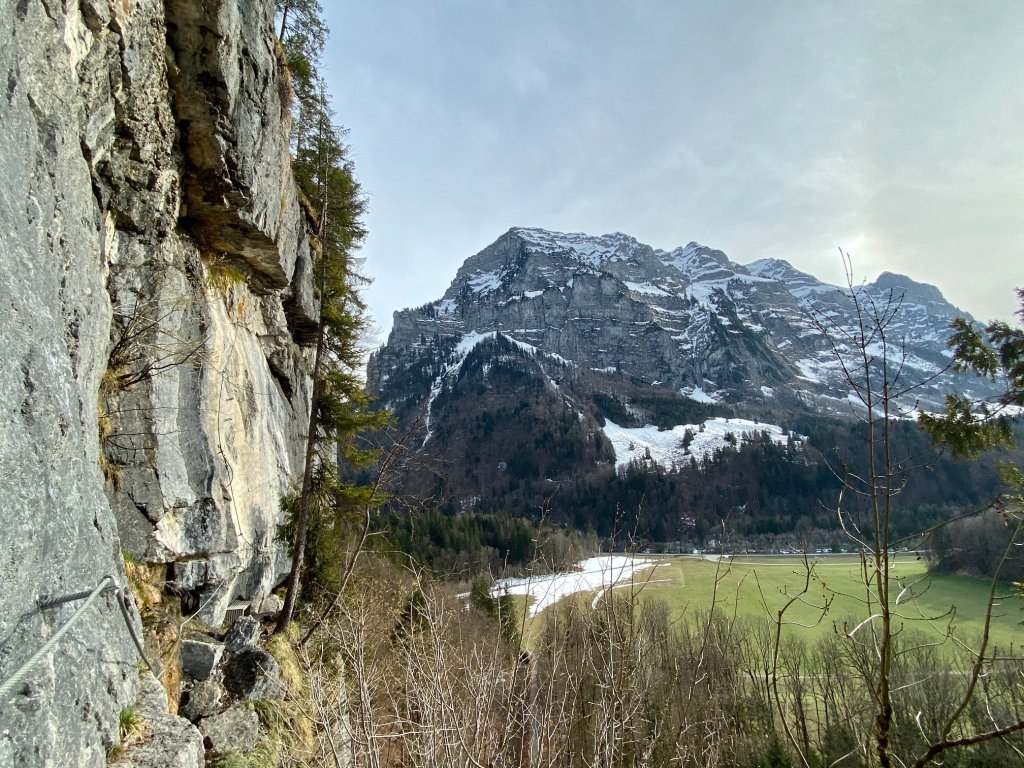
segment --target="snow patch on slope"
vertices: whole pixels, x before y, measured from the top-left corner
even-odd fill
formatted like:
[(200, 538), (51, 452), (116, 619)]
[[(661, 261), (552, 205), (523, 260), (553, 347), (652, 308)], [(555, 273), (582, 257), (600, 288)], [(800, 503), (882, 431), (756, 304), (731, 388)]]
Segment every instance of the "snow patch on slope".
[[(744, 419), (711, 418), (700, 424), (687, 424), (675, 426), (670, 430), (662, 430), (652, 425), (636, 428), (622, 427), (607, 419), (603, 431), (613, 446), (616, 457), (616, 468), (622, 468), (634, 461), (649, 461), (665, 468), (686, 463), (692, 458), (701, 463), (712, 458), (715, 452), (733, 444), (739, 449), (743, 444), (759, 439), (764, 432), (776, 444), (785, 445), (791, 435), (778, 426)], [(688, 446), (683, 445), (688, 429), (692, 436)]]
[(598, 236), (593, 236), (582, 233), (562, 233), (533, 228), (517, 228), (513, 230), (528, 244), (530, 250), (550, 255), (561, 253), (568, 254), (579, 263), (591, 268), (598, 269), (608, 262), (627, 260), (643, 247), (634, 238), (619, 232)]
[[(442, 390), (446, 379), (458, 376), (462, 366), (470, 352), (481, 343), (487, 340), (496, 338), (498, 331), (480, 332), (472, 331), (463, 335), (460, 341), (456, 344), (446, 365), (432, 383), (425, 408), (425, 423), (426, 435), (420, 447), (424, 447), (432, 435), (431, 424), (431, 409), (433, 403)], [(565, 367), (574, 366), (572, 362), (555, 353), (547, 353), (534, 346), (502, 333), (502, 336), (531, 357), (541, 356), (554, 360)], [(557, 389), (557, 385), (548, 378), (549, 383)]]
[(630, 291), (641, 294), (671, 297), (672, 294), (659, 287), (649, 283), (639, 283), (627, 281), (622, 282)]
[(494, 271), (476, 274), (467, 280), (468, 287), (475, 293), (480, 294), (485, 294), (497, 289), (500, 285), (500, 280), (498, 276)]
[(716, 404), (722, 401), (715, 393), (709, 393), (699, 386), (694, 386), (690, 388), (683, 388), (679, 390), (680, 394), (694, 401), (706, 404)]
[(456, 377), (469, 353), (480, 343), (489, 338), (494, 338), (496, 332), (481, 333), (471, 332), (464, 335), (454, 349), (451, 357), (440, 373), (432, 383), (425, 408), (424, 424), (426, 433), (421, 447), (425, 446), (432, 436), (431, 421), (431, 411), (433, 403), (442, 390), (445, 380), (450, 377)]

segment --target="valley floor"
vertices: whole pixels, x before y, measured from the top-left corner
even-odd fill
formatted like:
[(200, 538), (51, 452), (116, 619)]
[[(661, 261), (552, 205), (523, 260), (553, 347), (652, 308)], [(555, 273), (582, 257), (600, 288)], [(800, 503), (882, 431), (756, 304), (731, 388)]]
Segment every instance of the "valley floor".
[[(812, 642), (831, 633), (850, 631), (867, 617), (863, 567), (857, 555), (812, 555), (806, 565), (800, 556), (768, 555), (740, 556), (695, 555), (630, 557), (604, 556), (583, 561), (579, 571), (525, 579), (504, 579), (496, 583), (493, 594), (526, 595), (529, 605), (525, 628), (527, 637), (539, 630), (545, 609), (576, 593), (595, 606), (612, 588), (619, 594), (629, 589), (640, 601), (656, 600), (665, 602), (673, 620), (682, 620), (714, 607), (725, 615), (740, 618), (773, 618), (779, 609), (806, 586), (806, 591), (787, 610), (783, 632)], [(907, 630), (944, 635), (949, 631), (956, 638), (968, 642), (980, 635), (990, 588), (989, 581), (960, 575), (929, 575), (923, 558), (912, 552), (894, 555), (891, 564), (900, 621)], [(1008, 653), (1021, 645), (1021, 623), (1024, 619), (1024, 603), (1010, 584), (1001, 585), (992, 620), (991, 640), (1001, 652)]]

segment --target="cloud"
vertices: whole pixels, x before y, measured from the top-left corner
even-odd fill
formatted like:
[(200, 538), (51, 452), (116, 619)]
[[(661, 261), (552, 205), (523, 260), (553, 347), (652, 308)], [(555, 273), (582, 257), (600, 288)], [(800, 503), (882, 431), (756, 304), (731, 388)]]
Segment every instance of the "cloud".
[(914, 1), (855, 4), (822, 0), (767, 4), (736, 2), (418, 2), (385, 1), (330, 9), (329, 82), (340, 120), (350, 127), (358, 174), (371, 196), (366, 268), (377, 280), (368, 297), (382, 325), (394, 310), (434, 299), (444, 291), (461, 262), (515, 224), (592, 232), (623, 231), (666, 249), (695, 239), (723, 249), (739, 262), (775, 255), (832, 282), (842, 277), (836, 246), (849, 250), (866, 278), (886, 268), (932, 283), (975, 315), (1009, 317), (1016, 304), (1010, 286), (1024, 285), (1024, 147), (1019, 138), (1024, 119), (1024, 76), (1024, 4), (1010, 2), (975, 5)]

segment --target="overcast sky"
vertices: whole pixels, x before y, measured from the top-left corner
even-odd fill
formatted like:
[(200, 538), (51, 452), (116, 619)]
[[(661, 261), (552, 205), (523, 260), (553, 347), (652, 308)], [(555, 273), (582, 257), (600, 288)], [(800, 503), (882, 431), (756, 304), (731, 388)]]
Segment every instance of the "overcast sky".
[(1012, 288), (1024, 286), (1024, 1), (900, 2), (629, 0), (323, 0), (332, 34), (324, 57), (338, 121), (349, 128), (353, 159), (369, 201), (365, 270), (376, 280), (366, 294), (378, 327), (389, 331), (392, 311), (440, 298), (461, 263), (515, 225), (598, 234), (621, 231), (666, 250), (693, 241), (723, 250), (739, 264), (774, 256), (830, 282), (843, 281), (838, 247), (851, 253), (857, 278), (873, 279), (884, 269), (937, 285), (950, 301), (981, 319), (1010, 319), (1017, 304)]

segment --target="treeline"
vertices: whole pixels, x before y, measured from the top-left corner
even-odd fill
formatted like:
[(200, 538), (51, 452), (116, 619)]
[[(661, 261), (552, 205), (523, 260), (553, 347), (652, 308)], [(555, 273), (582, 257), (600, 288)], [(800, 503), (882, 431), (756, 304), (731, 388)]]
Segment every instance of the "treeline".
[[(555, 455), (544, 435), (557, 428), (574, 429), (574, 424), (554, 419), (528, 437), (520, 437), (505, 467), (501, 496), (484, 493), (477, 502), (477, 510), (534, 516), (543, 501), (549, 520), (606, 538), (615, 535), (657, 542), (686, 542), (700, 547), (710, 538), (720, 538), (724, 526), (734, 537), (747, 538), (836, 530), (840, 523), (835, 509), (844, 473), (864, 473), (864, 443), (859, 423), (807, 417), (793, 423), (793, 431), (807, 438), (779, 445), (763, 434), (740, 446), (728, 445), (707, 461), (670, 469), (636, 463), (616, 472), (610, 462), (581, 473), (558, 476), (556, 482), (539, 480), (537, 472), (546, 470)], [(1000, 484), (995, 457), (965, 463), (932, 450), (930, 441), (913, 423), (903, 422), (894, 425), (893, 450), (899, 461), (915, 465), (901, 491), (892, 525), (895, 537), (908, 536), (974, 506), (983, 506), (999, 492)], [(855, 517), (863, 511), (848, 493), (843, 509)], [(442, 507), (454, 515), (458, 505), (454, 499)], [(458, 478), (450, 478), (449, 494), (459, 487)]]
[(376, 534), (371, 540), (374, 551), (401, 561), (411, 562), (436, 576), (448, 579), (468, 579), (480, 573), (487, 573), (493, 577), (518, 575), (522, 573), (566, 570), (595, 549), (597, 545), (577, 531), (554, 527), (542, 521), (500, 514), (472, 513), (454, 516), (428, 506), (415, 514), (401, 514), (386, 511), (376, 518)]
[(655, 391), (645, 391), (629, 399), (629, 406), (619, 397), (608, 393), (598, 392), (593, 394), (592, 398), (600, 413), (602, 425), (605, 419), (609, 419), (620, 426), (634, 428), (652, 424), (662, 429), (670, 429), (679, 424), (697, 424), (711, 417), (730, 418), (734, 416), (732, 409), (718, 404), (713, 405), (674, 395), (664, 395)]
[[(550, 434), (553, 429), (578, 430), (579, 419), (543, 421), (527, 443), (523, 440), (497, 475), (501, 491), (462, 499), (444, 498), (442, 480), (437, 475), (432, 497), (439, 502), (422, 505), (391, 504), (375, 518), (375, 550), (410, 560), (440, 576), (463, 579), (478, 573), (511, 574), (538, 560), (553, 569), (563, 568), (596, 548), (598, 541), (635, 549), (670, 544), (672, 549), (706, 548), (713, 539), (716, 547), (765, 549), (789, 546), (831, 549), (844, 540), (835, 507), (841, 483), (837, 472), (861, 472), (862, 441), (858, 424), (811, 417), (797, 423), (808, 440), (780, 445), (763, 436), (737, 447), (728, 446), (706, 462), (672, 470), (637, 464), (616, 472), (610, 462), (588, 473), (554, 483), (537, 481), (538, 463), (558, 461)], [(900, 494), (891, 529), (895, 540), (911, 536), (991, 500), (1000, 489), (995, 461), (960, 462), (939, 454), (929, 455), (930, 443), (912, 423), (901, 423), (895, 426), (894, 450), (898, 456), (929, 456), (931, 462), (912, 472)], [(990, 576), (1011, 534), (997, 516), (937, 530), (930, 540), (910, 539), (908, 545), (935, 549), (937, 570)], [(476, 412), (471, 418), (486, 431), (508, 428), (500, 414)], [(460, 471), (474, 472), (498, 463), (496, 457), (482, 463), (467, 456)], [(843, 510), (855, 520), (860, 512), (847, 495)], [(505, 402), (504, 408), (517, 408), (518, 401)]]
[(1020, 552), (1021, 546), (1015, 543), (1017, 522), (1016, 515), (1012, 516), (1001, 512), (989, 511), (984, 514), (950, 523), (935, 530), (930, 538), (929, 557), (929, 568), (934, 573), (967, 575), (990, 579), (998, 574), (1000, 580), (1008, 582), (1024, 582), (1024, 552)]
[[(807, 437), (797, 444), (778, 445), (765, 436), (739, 447), (727, 446), (703, 464), (693, 463), (673, 471), (657, 467), (633, 465), (623, 471), (598, 473), (561, 485), (552, 506), (561, 520), (604, 537), (626, 529), (652, 541), (689, 541), (698, 546), (711, 537), (720, 537), (723, 526), (735, 536), (750, 537), (836, 529), (840, 522), (835, 508), (845, 474), (866, 472), (864, 442), (860, 423), (807, 417), (793, 423), (792, 430)], [(1000, 482), (995, 457), (966, 463), (932, 450), (930, 440), (910, 421), (894, 424), (892, 453), (911, 470), (899, 495), (891, 532), (897, 537), (909, 536), (955, 513), (988, 503), (999, 492)], [(855, 517), (867, 510), (857, 508), (857, 498), (847, 493), (843, 510)]]

